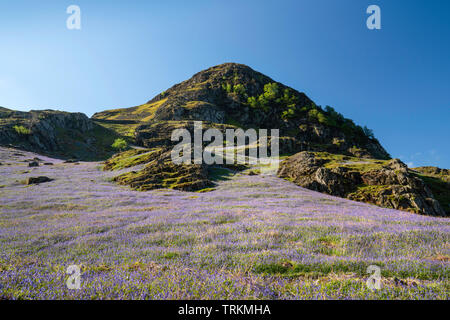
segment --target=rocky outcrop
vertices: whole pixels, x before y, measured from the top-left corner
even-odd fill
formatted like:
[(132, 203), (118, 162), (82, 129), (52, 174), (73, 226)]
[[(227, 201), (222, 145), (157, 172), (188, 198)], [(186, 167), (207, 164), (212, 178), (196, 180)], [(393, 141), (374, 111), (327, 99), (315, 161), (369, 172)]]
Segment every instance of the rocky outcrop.
[(147, 160), (147, 164), (141, 171), (132, 171), (118, 176), (114, 178), (116, 182), (123, 185), (127, 185), (136, 190), (143, 191), (164, 188), (187, 191), (195, 191), (209, 187), (213, 184), (208, 178), (208, 171), (206, 165), (194, 165), (182, 164), (178, 165), (173, 163), (170, 158), (171, 149), (160, 148), (148, 154), (152, 156)]
[(208, 179), (206, 167), (201, 165), (176, 165), (170, 162), (149, 166), (139, 172), (133, 172), (116, 177), (114, 180), (120, 184), (127, 185), (136, 190), (143, 191), (164, 188), (186, 191), (197, 191), (208, 187), (212, 185)]
[(429, 187), (418, 177), (411, 172), (404, 163), (397, 159), (386, 161), (380, 161), (309, 152), (301, 152), (289, 158), (281, 163), (278, 173), (280, 177), (287, 179), (303, 187), (328, 194), (374, 204), (385, 207), (408, 211), (433, 216), (443, 216), (447, 215), (439, 203), (434, 197)]
[[(1, 118), (8, 122), (9, 126), (2, 126), (0, 133), (0, 142), (3, 144), (10, 143), (14, 143), (19, 140), (27, 140), (29, 144), (43, 150), (53, 151), (59, 149), (58, 133), (58, 129), (67, 129), (79, 131), (81, 133), (85, 133), (93, 128), (92, 121), (85, 115), (81, 113), (72, 113), (48, 110), (24, 112), (11, 110), (7, 111), (3, 110), (0, 114)], [(14, 126), (23, 127), (26, 131), (21, 132), (14, 129)]]
[[(139, 145), (148, 148), (171, 146), (178, 144), (178, 141), (171, 141), (172, 132), (178, 129), (186, 129), (191, 134), (192, 142), (194, 138), (194, 121), (190, 120), (184, 120), (182, 121), (159, 121), (148, 124), (143, 124), (136, 128), (135, 133), (135, 142)], [(206, 122), (202, 122), (202, 134), (207, 130), (211, 128), (217, 129), (225, 135), (226, 129), (236, 129), (236, 127), (231, 125), (214, 123), (204, 121)], [(203, 141), (203, 145), (205, 146), (211, 142)]]
[(426, 167), (420, 167), (411, 169), (411, 173), (412, 172), (425, 182), (432, 192), (436, 200), (440, 203), (442, 207), (446, 212), (447, 216), (450, 216), (450, 169), (443, 169), (436, 167), (428, 166)]
[(37, 177), (30, 177), (26, 179), (25, 184), (28, 185), (34, 184), (38, 184), (46, 182), (49, 182), (53, 180), (48, 177), (44, 176), (41, 176)]
[(39, 162), (35, 161), (32, 161), (28, 163), (28, 166), (31, 167), (38, 167), (39, 166)]
[(29, 151), (61, 157), (73, 157), (89, 160), (108, 157), (112, 151), (110, 146), (116, 134), (94, 123), (85, 115), (81, 113), (73, 113), (50, 110), (44, 110), (25, 112), (11, 110), (4, 108), (0, 108), (0, 145), (11, 146)]
[(425, 175), (438, 177), (448, 182), (450, 182), (450, 170), (448, 169), (444, 169), (432, 166), (426, 166), (422, 167), (412, 168), (412, 170)]

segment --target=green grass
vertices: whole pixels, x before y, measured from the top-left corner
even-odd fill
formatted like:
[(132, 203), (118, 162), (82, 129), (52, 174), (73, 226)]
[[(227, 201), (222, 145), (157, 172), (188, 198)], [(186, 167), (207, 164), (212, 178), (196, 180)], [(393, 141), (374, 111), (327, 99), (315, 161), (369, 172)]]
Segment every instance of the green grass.
[(181, 254), (177, 252), (168, 252), (164, 254), (163, 253), (162, 258), (167, 259), (175, 259), (181, 256)]
[(239, 128), (243, 128), (244, 130), (244, 126), (238, 121), (228, 116), (227, 115), (225, 123)]
[[(195, 191), (198, 193), (203, 193), (213, 191), (216, 189), (212, 187), (207, 187), (209, 188), (205, 188)], [(192, 199), (194, 198), (192, 197), (191, 197)]]
[(158, 147), (154, 149), (132, 149), (121, 153), (106, 161), (103, 170), (118, 170), (135, 166), (141, 164), (147, 163), (153, 160), (154, 156), (153, 152), (160, 150)]
[(360, 172), (365, 172), (373, 170), (377, 170), (388, 164), (389, 160), (381, 160), (361, 158), (343, 155), (337, 154), (333, 154), (325, 152), (314, 152), (314, 154), (318, 159), (322, 159), (327, 161), (325, 167), (330, 169), (338, 167), (343, 167)]
[(134, 136), (135, 130), (140, 124), (121, 124), (115, 123), (97, 122), (93, 121), (98, 125), (103, 127), (116, 133), (117, 135), (125, 137), (130, 143), (130, 140), (134, 140)]
[(383, 191), (390, 188), (390, 186), (386, 185), (360, 185), (356, 187), (356, 191), (348, 195), (353, 197), (351, 198), (367, 198), (364, 196), (369, 195), (373, 195), (378, 194)]
[(208, 169), (208, 175), (210, 180), (213, 181), (219, 181), (230, 180), (231, 178), (235, 173), (229, 169), (217, 167), (211, 167), (209, 168)]
[(381, 275), (386, 278), (389, 277), (397, 277), (401, 279), (412, 278), (423, 280), (447, 279), (450, 275), (450, 271), (442, 269), (443, 270), (434, 271), (418, 265), (413, 270), (390, 270), (385, 267), (385, 263), (380, 261), (366, 262), (368, 261), (337, 261), (333, 263), (327, 263), (305, 264), (285, 260), (280, 262), (257, 264), (253, 270), (256, 274), (273, 275), (292, 277), (305, 276), (324, 276), (332, 273), (335, 274), (352, 273), (362, 277), (367, 276), (367, 267), (370, 265), (378, 265), (381, 269)]

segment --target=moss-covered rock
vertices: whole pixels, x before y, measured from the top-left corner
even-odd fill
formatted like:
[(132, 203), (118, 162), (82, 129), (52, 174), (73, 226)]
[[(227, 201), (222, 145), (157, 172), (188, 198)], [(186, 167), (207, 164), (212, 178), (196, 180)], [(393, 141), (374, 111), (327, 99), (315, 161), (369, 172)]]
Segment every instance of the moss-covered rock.
[(211, 191), (215, 185), (216, 181), (223, 180), (240, 171), (248, 169), (247, 166), (239, 164), (228, 164), (218, 165), (174, 164), (171, 159), (171, 147), (161, 147), (150, 149), (133, 149), (117, 154), (113, 157), (107, 160), (104, 164), (103, 170), (118, 170), (126, 168), (131, 168), (140, 165), (145, 165), (144, 168), (140, 167), (135, 170), (127, 172), (113, 178), (114, 181), (122, 185), (127, 185), (136, 190), (143, 191), (164, 188), (188, 191)]
[(50, 178), (45, 176), (41, 176), (37, 177), (30, 177), (25, 180), (25, 184), (27, 185), (38, 184), (52, 181), (53, 179)]
[(212, 186), (212, 182), (208, 178), (208, 170), (206, 165), (198, 165), (174, 164), (170, 158), (170, 149), (159, 148), (145, 154), (149, 157), (146, 158), (147, 164), (142, 170), (125, 173), (114, 178), (113, 180), (122, 185), (128, 185), (132, 188), (141, 191), (163, 188), (173, 189), (187, 191), (194, 191), (206, 188)]
[(404, 164), (399, 159), (385, 160), (358, 158), (321, 152), (302, 152), (288, 158), (280, 164), (278, 175), (303, 187), (337, 196), (374, 204), (385, 207), (434, 216), (447, 216), (446, 212), (442, 208), (440, 204), (434, 197), (433, 193), (427, 185)]

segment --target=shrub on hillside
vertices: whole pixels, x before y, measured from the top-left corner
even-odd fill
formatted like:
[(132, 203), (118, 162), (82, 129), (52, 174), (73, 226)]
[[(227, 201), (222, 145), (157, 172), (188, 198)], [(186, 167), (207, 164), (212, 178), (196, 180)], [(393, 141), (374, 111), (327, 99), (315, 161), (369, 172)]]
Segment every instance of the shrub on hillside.
[(111, 146), (113, 148), (117, 150), (121, 151), (127, 148), (128, 147), (128, 143), (122, 138), (117, 138)]
[(31, 134), (31, 130), (24, 127), (25, 126), (19, 125), (15, 125), (13, 128), (18, 134), (23, 135), (27, 135)]

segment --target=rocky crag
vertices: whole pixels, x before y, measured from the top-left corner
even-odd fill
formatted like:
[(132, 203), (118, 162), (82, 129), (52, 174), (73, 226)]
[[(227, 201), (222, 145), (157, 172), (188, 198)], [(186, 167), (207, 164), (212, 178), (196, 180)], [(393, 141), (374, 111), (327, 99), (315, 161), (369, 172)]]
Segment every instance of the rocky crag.
[(95, 123), (82, 113), (73, 113), (50, 110), (43, 110), (26, 112), (16, 111), (0, 107), (0, 145), (9, 146), (29, 151), (66, 158), (73, 158), (85, 160), (96, 160), (103, 159), (111, 155), (113, 151), (111, 147), (112, 141), (118, 135), (113, 131), (109, 130)]
[(278, 172), (279, 176), (306, 188), (353, 200), (376, 204), (380, 206), (434, 216), (444, 216), (449, 215), (434, 197), (432, 190), (427, 184), (403, 163), (399, 159), (386, 160), (364, 159), (326, 153), (300, 152), (290, 157), (281, 164)]
[(439, 202), (446, 213), (447, 216), (450, 216), (450, 170), (446, 169), (436, 168), (438, 167), (425, 166), (427, 167), (420, 167), (411, 169), (411, 172), (426, 183), (426, 184), (432, 192), (435, 199)]
[[(141, 154), (140, 159), (146, 158), (143, 162), (147, 164), (142, 170), (125, 173), (114, 178), (115, 181), (123, 185), (129, 185), (133, 188), (142, 191), (164, 188), (168, 188), (187, 191), (194, 191), (204, 189), (213, 185), (208, 177), (208, 170), (206, 165), (187, 164), (174, 164), (170, 158), (171, 148), (156, 148), (148, 151), (147, 153)], [(118, 156), (105, 163), (107, 167), (111, 162), (113, 163), (121, 159), (127, 161), (128, 157)]]

